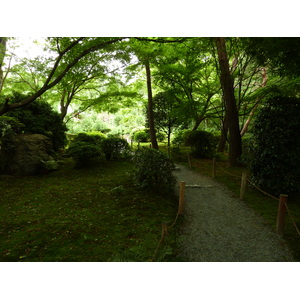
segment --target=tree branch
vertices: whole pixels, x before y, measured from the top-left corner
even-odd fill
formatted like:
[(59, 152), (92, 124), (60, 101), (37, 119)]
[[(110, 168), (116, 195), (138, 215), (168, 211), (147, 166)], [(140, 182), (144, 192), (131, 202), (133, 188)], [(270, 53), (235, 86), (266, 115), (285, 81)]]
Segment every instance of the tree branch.
[(2, 115), (8, 111), (22, 107), (30, 103), (36, 99), (60, 82), (72, 67), (76, 65), (79, 60), (88, 54), (96, 51), (103, 48), (108, 45), (113, 44), (124, 39), (125, 38), (117, 38), (104, 42), (97, 44), (86, 49), (79, 53), (61, 72), (50, 84), (50, 81), (54, 74), (63, 56), (82, 40), (85, 38), (80, 38), (75, 41), (71, 44), (64, 50), (61, 53), (57, 58), (55, 64), (52, 69), (43, 86), (35, 93), (29, 97), (20, 102), (14, 103), (10, 105), (4, 105), (0, 106), (0, 115)]
[(187, 40), (189, 38), (180, 38), (176, 40), (168, 40), (158, 39), (144, 38), (138, 37), (134, 37), (134, 39), (136, 39), (140, 41), (154, 42), (159, 43), (180, 43)]

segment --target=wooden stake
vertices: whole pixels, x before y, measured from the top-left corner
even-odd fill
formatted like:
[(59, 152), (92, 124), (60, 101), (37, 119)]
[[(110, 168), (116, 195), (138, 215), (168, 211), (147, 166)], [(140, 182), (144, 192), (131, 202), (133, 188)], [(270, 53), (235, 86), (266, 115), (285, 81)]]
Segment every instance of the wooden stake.
[(288, 197), (287, 195), (281, 194), (279, 200), (278, 212), (277, 221), (277, 234), (281, 236), (283, 236), (284, 232), (285, 221), (286, 209), (286, 204)]
[(189, 168), (192, 169), (192, 166), (190, 156), (188, 152), (187, 154), (188, 160)]
[(185, 182), (180, 182), (180, 188), (179, 203), (178, 214), (181, 215), (183, 214), (184, 206), (185, 190)]
[(213, 180), (215, 178), (216, 172), (216, 159), (214, 156), (213, 161), (212, 176)]
[(247, 179), (247, 174), (248, 173), (244, 172), (242, 174), (241, 186), (240, 191), (240, 199), (243, 200), (244, 198), (245, 191), (246, 187)]

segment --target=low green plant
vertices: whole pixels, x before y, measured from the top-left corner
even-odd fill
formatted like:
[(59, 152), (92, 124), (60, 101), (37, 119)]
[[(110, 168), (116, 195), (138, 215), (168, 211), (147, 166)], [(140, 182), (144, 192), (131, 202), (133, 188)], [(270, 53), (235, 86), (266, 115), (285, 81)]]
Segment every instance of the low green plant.
[(58, 162), (54, 160), (44, 161), (42, 159), (41, 164), (42, 162), (43, 166), (46, 170), (52, 171), (50, 170), (57, 170), (58, 168)]
[(130, 147), (129, 146), (128, 142), (124, 139), (115, 137), (112, 137), (104, 139), (101, 142), (101, 148), (105, 156), (106, 160), (116, 159), (119, 158), (128, 151)]
[(150, 137), (148, 132), (144, 131), (138, 131), (134, 133), (134, 141), (139, 142), (148, 142), (150, 141)]
[(195, 157), (202, 158), (211, 158), (215, 155), (217, 142), (213, 134), (209, 132), (197, 130), (198, 131), (190, 131), (185, 133), (183, 137), (185, 145), (188, 146), (192, 147), (192, 153)]
[(125, 193), (125, 189), (123, 185), (121, 185), (116, 187), (115, 187), (110, 190), (111, 194), (119, 196), (117, 195), (121, 195)]
[(166, 136), (165, 134), (161, 132), (157, 132), (156, 135), (157, 141), (162, 142), (165, 140)]
[(134, 158), (135, 167), (134, 174), (134, 178), (136, 185), (142, 188), (149, 189), (156, 191), (165, 191), (169, 192), (173, 191), (176, 181), (176, 180), (172, 172), (174, 165), (170, 159), (166, 155), (160, 151), (156, 149), (150, 148), (143, 148), (136, 151)]
[(190, 130), (179, 130), (181, 131), (177, 131), (172, 140), (172, 144), (175, 146), (180, 147), (178, 146), (184, 145), (185, 136), (186, 136), (189, 131)]
[(90, 162), (92, 160), (102, 155), (102, 152), (100, 147), (100, 143), (97, 138), (88, 135), (83, 133), (79, 133), (70, 143), (70, 145), (67, 151), (67, 155), (71, 156), (75, 161), (75, 167), (78, 168), (85, 166), (87, 166)]

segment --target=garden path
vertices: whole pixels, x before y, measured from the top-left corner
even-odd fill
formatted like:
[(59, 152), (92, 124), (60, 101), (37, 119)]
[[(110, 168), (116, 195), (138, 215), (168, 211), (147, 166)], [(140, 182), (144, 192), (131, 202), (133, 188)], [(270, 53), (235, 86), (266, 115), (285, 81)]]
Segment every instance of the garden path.
[(263, 262), (294, 261), (292, 255), (283, 239), (277, 235), (273, 229), (259, 216), (255, 212), (248, 208), (244, 202), (232, 196), (226, 187), (216, 182), (212, 179), (195, 172), (183, 166), (177, 165), (178, 169), (173, 172), (178, 181), (185, 181), (187, 186), (192, 185), (197, 185), (201, 187), (186, 187), (185, 194), (185, 203), (184, 220), (179, 238), (179, 246), (180, 258), (185, 261), (198, 262)]

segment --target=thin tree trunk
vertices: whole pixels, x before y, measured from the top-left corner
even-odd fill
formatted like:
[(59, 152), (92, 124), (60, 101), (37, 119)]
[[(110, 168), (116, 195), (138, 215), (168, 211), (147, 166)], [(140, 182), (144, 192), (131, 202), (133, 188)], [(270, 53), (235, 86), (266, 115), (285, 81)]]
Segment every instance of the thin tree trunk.
[(239, 121), (237, 108), (234, 93), (233, 83), (230, 72), (228, 59), (227, 55), (226, 50), (225, 38), (218, 37), (220, 38), (216, 38), (216, 43), (218, 55), (220, 70), (220, 78), (225, 106), (226, 114), (228, 121), (228, 127), (230, 136), (229, 138), (230, 142), (229, 157), (229, 163), (232, 167), (238, 164), (238, 160), (242, 154), (241, 139), (239, 125)]
[(159, 149), (156, 137), (156, 133), (154, 120), (153, 107), (152, 87), (151, 86), (151, 74), (149, 61), (146, 60), (144, 65), (145, 65), (147, 81), (148, 101), (148, 117), (150, 133), (150, 137), (153, 149)]
[(63, 90), (60, 102), (60, 116), (63, 121), (67, 113), (67, 107), (65, 103), (65, 99), (67, 95), (67, 94), (66, 90)]
[(3, 37), (1, 37), (0, 40), (0, 91), (3, 84), (3, 71), (2, 67), (6, 51), (6, 42), (7, 38)]
[(196, 131), (201, 123), (205, 118), (204, 117), (200, 117), (196, 119), (195, 122), (194, 127), (193, 125), (192, 131)]
[(258, 106), (260, 101), (263, 98), (260, 98), (255, 105), (251, 111), (248, 118), (245, 123), (240, 133), (241, 137), (243, 137), (248, 130), (249, 125), (254, 115), (255, 111), (256, 110)]
[[(248, 118), (245, 123), (241, 131), (241, 137), (245, 136), (244, 135), (248, 130), (249, 125), (259, 104), (262, 99), (262, 97), (258, 99), (257, 98), (255, 105), (251, 111)], [(266, 70), (264, 67), (262, 70), (262, 83), (261, 87), (266, 87), (267, 79)]]
[(170, 147), (171, 143), (171, 132), (169, 129), (167, 137), (168, 144), (168, 147)]
[(217, 149), (217, 152), (219, 152), (223, 153), (225, 150), (225, 146), (227, 141), (228, 125), (227, 119), (226, 116), (225, 116), (222, 129), (221, 134), (221, 135)]

